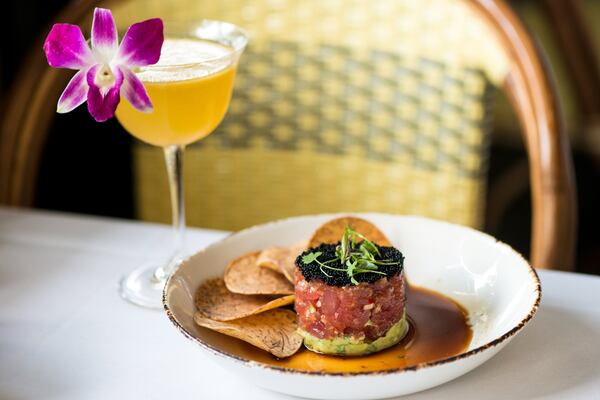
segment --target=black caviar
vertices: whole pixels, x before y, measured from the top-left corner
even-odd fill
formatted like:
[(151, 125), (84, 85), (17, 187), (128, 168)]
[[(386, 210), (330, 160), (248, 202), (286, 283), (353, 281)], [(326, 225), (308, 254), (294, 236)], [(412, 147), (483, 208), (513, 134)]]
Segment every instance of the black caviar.
[[(326, 275), (322, 270), (317, 262), (312, 262), (308, 264), (303, 264), (303, 256), (313, 252), (322, 252), (318, 260), (322, 262), (336, 258), (336, 248), (341, 242), (333, 244), (323, 244), (305, 251), (297, 257), (295, 262), (307, 282), (315, 279), (323, 281), (327, 285), (340, 287), (352, 284), (350, 277), (345, 271), (341, 271), (325, 269)], [(380, 246), (376, 245), (381, 255), (376, 257), (376, 261), (388, 261), (396, 263), (392, 265), (378, 265), (378, 270), (386, 275), (375, 273), (361, 273), (354, 276), (355, 280), (359, 282), (373, 283), (383, 278), (390, 278), (403, 272), (404, 256), (397, 248)], [(327, 264), (332, 267), (339, 268), (345, 268), (338, 259), (336, 262)]]

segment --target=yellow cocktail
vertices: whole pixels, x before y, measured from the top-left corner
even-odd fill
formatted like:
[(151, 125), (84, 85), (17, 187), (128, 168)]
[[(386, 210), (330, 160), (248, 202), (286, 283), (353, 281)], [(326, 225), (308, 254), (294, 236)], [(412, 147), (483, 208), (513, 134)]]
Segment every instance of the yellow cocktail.
[(234, 49), (215, 42), (197, 39), (173, 39), (167, 38), (164, 42), (160, 61), (155, 65), (136, 74), (143, 81), (154, 108), (153, 112), (145, 113), (137, 110), (127, 102), (121, 102), (115, 114), (123, 126), (133, 135), (143, 141), (157, 146), (186, 145), (202, 138), (211, 133), (219, 124), (227, 111), (231, 96), (236, 68), (236, 61), (227, 57)]
[(222, 120), (229, 106), (238, 59), (248, 41), (245, 33), (234, 25), (217, 21), (204, 21), (199, 24), (177, 26), (165, 24), (166, 36), (158, 63), (134, 71), (137, 77), (143, 82), (153, 106), (151, 112), (138, 111), (127, 102), (121, 101), (116, 111), (117, 118), (127, 131), (144, 142), (163, 147), (168, 171), (175, 236), (175, 250), (170, 262), (154, 268), (141, 267), (124, 277), (120, 285), (120, 294), (126, 299), (136, 304), (153, 308), (162, 308), (162, 290), (168, 277), (182, 257), (185, 217), (183, 200), (182, 169), (183, 154), (185, 146), (210, 134)]

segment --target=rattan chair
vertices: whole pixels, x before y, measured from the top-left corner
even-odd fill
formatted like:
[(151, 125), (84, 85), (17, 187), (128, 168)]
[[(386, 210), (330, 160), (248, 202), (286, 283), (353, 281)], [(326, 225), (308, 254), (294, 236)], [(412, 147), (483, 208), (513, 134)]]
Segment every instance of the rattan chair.
[[(233, 229), (279, 217), (316, 212), (355, 211), (378, 211), (424, 215), (476, 227), (483, 225), (489, 134), (490, 94), (497, 86), (508, 93), (521, 122), (529, 156), (533, 198), (532, 261), (536, 267), (572, 269), (576, 219), (575, 192), (571, 160), (551, 79), (532, 40), (511, 10), (500, 0), (354, 1), (326, 0), (288, 1), (254, 0), (188, 1), (131, 0), (127, 1), (80, 1), (55, 19), (87, 25), (94, 6), (111, 7), (120, 25), (155, 16), (171, 19), (205, 18), (226, 20), (246, 27), (252, 40), (241, 61), (234, 96), (227, 118), (212, 136), (188, 148), (186, 163), (188, 218), (191, 225)], [(27, 206), (32, 204), (38, 160), (54, 109), (54, 102), (69, 76), (46, 67), (41, 51), (33, 52), (16, 87), (1, 130), (0, 200), (4, 203)], [(168, 220), (169, 207), (165, 174), (153, 166), (160, 162), (161, 151), (138, 143), (134, 150), (134, 170), (138, 215), (143, 219)]]

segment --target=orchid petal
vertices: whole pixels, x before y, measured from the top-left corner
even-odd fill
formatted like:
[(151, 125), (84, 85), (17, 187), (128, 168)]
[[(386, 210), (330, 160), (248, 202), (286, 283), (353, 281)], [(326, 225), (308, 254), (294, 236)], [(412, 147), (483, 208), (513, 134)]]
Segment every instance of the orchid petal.
[(89, 66), (93, 63), (93, 55), (86, 42), (80, 28), (78, 26), (70, 24), (55, 24), (49, 33), (43, 46), (47, 59), (49, 65), (56, 68), (82, 69)]
[(153, 110), (151, 101), (143, 84), (132, 71), (125, 67), (121, 66), (120, 68), (124, 76), (121, 92), (127, 101), (136, 109), (143, 112), (150, 112)]
[(120, 89), (123, 82), (123, 73), (117, 68), (111, 69), (114, 76), (114, 82), (109, 86), (104, 87), (100, 86), (95, 82), (98, 80), (97, 74), (101, 72), (101, 68), (106, 67), (102, 65), (95, 65), (88, 71), (86, 76), (89, 87), (87, 99), (88, 103), (88, 109), (93, 118), (98, 122), (102, 122), (113, 117), (116, 109), (120, 101)]
[(100, 62), (107, 63), (113, 58), (118, 48), (118, 38), (116, 25), (114, 19), (110, 10), (101, 8), (95, 8), (93, 19), (91, 37), (91, 41), (93, 50)]
[(120, 45), (117, 55), (116, 62), (121, 65), (125, 65), (130, 67), (151, 65), (157, 63), (160, 57), (160, 53), (164, 39), (163, 28), (163, 23), (161, 19), (155, 18), (131, 25), (125, 34)]
[(88, 89), (88, 85), (86, 79), (87, 70), (84, 69), (77, 72), (69, 82), (60, 97), (57, 106), (57, 113), (65, 113), (69, 112), (86, 101)]

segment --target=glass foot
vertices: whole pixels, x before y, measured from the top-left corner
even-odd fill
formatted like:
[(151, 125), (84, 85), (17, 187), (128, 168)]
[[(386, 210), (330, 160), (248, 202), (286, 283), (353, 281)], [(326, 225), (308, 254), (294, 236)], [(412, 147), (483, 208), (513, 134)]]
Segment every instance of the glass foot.
[(156, 267), (147, 266), (143, 266), (136, 269), (126, 276), (121, 279), (119, 286), (119, 292), (122, 298), (136, 305), (153, 309), (163, 309), (162, 301), (163, 289), (165, 284), (165, 280), (158, 280), (155, 276)]

